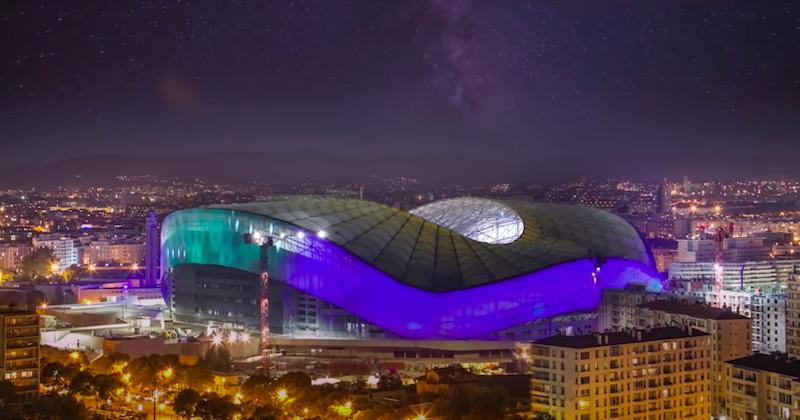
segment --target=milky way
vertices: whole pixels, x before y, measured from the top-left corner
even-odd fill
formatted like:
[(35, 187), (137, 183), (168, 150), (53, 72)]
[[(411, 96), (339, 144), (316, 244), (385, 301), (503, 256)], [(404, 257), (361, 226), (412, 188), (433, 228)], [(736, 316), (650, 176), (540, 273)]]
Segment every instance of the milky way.
[(98, 154), (191, 154), (233, 150), (245, 152), (315, 154), (330, 157), (361, 157), (375, 163), (423, 157), (437, 163), (406, 168), (434, 178), (482, 164), (481, 174), (496, 180), (597, 175), (648, 177), (687, 174), (719, 177), (793, 175), (794, 159), (800, 148), (800, 3), (779, 1), (703, 2), (692, 1), (574, 2), (435, 0), (389, 1), (148, 1), (125, 4), (114, 1), (85, 4), (44, 1), (4, 2), (0, 24), (5, 45), (0, 60), (0, 136), (3, 142), (2, 166)]

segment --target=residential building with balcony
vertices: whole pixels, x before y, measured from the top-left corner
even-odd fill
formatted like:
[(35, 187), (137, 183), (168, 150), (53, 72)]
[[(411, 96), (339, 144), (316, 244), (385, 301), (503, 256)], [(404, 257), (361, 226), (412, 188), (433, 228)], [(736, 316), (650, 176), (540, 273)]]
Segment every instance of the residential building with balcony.
[(727, 415), (731, 419), (794, 419), (800, 416), (798, 397), (800, 393), (800, 361), (791, 359), (782, 353), (768, 354), (757, 354), (725, 362), (726, 384), (725, 382)]
[(517, 353), (531, 377), (533, 412), (542, 415), (548, 415), (555, 419), (586, 420), (614, 418), (639, 419), (705, 419), (710, 418), (711, 335), (693, 328), (660, 327), (656, 328), (575, 336), (558, 335), (518, 346)]
[(22, 402), (32, 402), (38, 392), (40, 365), (40, 332), (39, 317), (37, 313), (22, 311), (0, 312), (0, 371), (0, 378), (10, 381), (15, 385), (17, 395)]

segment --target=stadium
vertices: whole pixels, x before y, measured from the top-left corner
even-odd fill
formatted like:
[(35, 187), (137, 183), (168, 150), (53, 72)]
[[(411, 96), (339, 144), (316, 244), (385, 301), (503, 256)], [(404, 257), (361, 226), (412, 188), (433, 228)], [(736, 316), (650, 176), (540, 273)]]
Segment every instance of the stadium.
[[(656, 291), (660, 286), (651, 252), (636, 229), (622, 218), (595, 208), (512, 199), (455, 198), (438, 201), (407, 211), (361, 200), (308, 198), (203, 207), (173, 212), (164, 220), (161, 232), (163, 293), (176, 322), (259, 331), (259, 276), (265, 266), (269, 277), (269, 327), (271, 336), (316, 339), (468, 340), (514, 339), (520, 327), (537, 320), (596, 307), (603, 289), (643, 283)], [(263, 248), (252, 242), (269, 243)]]

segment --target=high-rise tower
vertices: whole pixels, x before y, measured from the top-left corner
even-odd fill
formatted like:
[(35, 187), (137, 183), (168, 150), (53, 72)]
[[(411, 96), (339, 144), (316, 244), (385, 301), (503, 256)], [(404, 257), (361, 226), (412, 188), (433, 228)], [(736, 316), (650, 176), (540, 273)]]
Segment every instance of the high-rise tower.
[(670, 193), (668, 183), (666, 179), (663, 179), (657, 188), (656, 197), (656, 206), (655, 206), (657, 214), (664, 214), (668, 212), (671, 208)]
[(158, 232), (158, 221), (154, 212), (150, 212), (147, 219), (146, 226), (146, 246), (147, 250), (146, 255), (146, 264), (145, 287), (157, 287), (159, 275), (160, 238)]

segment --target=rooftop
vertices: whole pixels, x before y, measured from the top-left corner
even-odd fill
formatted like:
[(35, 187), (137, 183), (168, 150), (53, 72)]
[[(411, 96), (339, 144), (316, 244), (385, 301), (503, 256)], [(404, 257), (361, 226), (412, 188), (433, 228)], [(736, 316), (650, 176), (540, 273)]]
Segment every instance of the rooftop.
[[(368, 201), (340, 199), (312, 199), (306, 198), (254, 203), (219, 205), (173, 213), (168, 219), (175, 220), (183, 216), (199, 221), (202, 212), (228, 211), (259, 216), (298, 227), (314, 233), (324, 231), (327, 239), (388, 275), (411, 286), (434, 291), (447, 291), (483, 285), (533, 272), (561, 263), (590, 258), (619, 258), (638, 262), (647, 267), (653, 267), (653, 260), (648, 248), (635, 228), (625, 220), (608, 212), (584, 206), (533, 202), (521, 199), (495, 200), (467, 198), (444, 200), (408, 212)], [(494, 229), (501, 231), (499, 235), (492, 233)]]
[(788, 358), (785, 354), (777, 353), (772, 354), (754, 354), (750, 356), (732, 360), (725, 362), (736, 366), (756, 370), (766, 371), (796, 378), (800, 378), (800, 361)]
[(550, 337), (535, 341), (534, 344), (573, 348), (588, 348), (644, 342), (665, 340), (701, 336), (707, 336), (708, 334), (695, 329), (688, 330), (684, 328), (672, 327), (657, 327), (657, 328), (638, 330), (630, 332), (624, 331), (570, 336), (566, 335), (555, 335)]
[(670, 299), (668, 300), (657, 300), (641, 304), (639, 307), (671, 313), (686, 315), (698, 318), (722, 320), (750, 319), (737, 313), (726, 307), (720, 308), (716, 308), (706, 304), (690, 302), (681, 300)]

